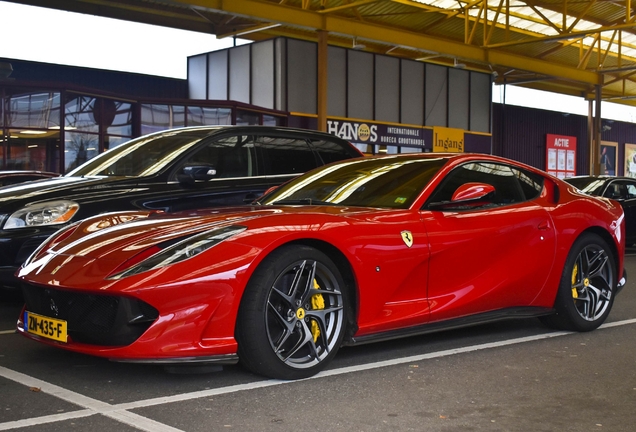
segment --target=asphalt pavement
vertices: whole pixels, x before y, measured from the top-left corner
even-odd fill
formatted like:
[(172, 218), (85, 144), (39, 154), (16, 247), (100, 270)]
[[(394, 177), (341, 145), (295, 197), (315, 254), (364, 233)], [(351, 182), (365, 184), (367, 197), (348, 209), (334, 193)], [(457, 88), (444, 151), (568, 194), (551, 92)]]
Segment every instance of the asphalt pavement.
[(633, 432), (636, 419), (636, 257), (630, 252), (626, 258), (628, 284), (617, 298), (606, 325), (590, 333), (553, 332), (534, 319), (516, 320), (365, 346), (342, 348), (328, 370), (309, 380), (290, 382), (262, 379), (235, 365), (214, 373), (168, 373), (160, 367), (114, 363), (41, 345), (14, 333), (13, 328), (21, 305), (17, 302), (0, 301), (0, 431), (149, 431), (156, 432), (241, 431), (415, 431), (463, 432), (478, 431), (590, 431)]

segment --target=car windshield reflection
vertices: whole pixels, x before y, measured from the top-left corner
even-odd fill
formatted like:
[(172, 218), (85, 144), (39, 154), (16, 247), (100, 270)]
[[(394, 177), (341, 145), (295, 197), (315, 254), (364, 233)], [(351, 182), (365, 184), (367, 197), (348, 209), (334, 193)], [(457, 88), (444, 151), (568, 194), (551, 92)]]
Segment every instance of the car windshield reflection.
[(607, 179), (601, 179), (593, 177), (573, 177), (571, 178), (566, 178), (565, 181), (571, 184), (575, 187), (583, 192), (593, 195), (601, 195), (603, 187)]
[(334, 205), (402, 209), (409, 208), (418, 196), (424, 187), (446, 162), (446, 159), (437, 158), (425, 159), (415, 159), (408, 157), (397, 156), (378, 159), (359, 159), (320, 168), (285, 185), (270, 194), (259, 202), (265, 205), (300, 204), (305, 205)]

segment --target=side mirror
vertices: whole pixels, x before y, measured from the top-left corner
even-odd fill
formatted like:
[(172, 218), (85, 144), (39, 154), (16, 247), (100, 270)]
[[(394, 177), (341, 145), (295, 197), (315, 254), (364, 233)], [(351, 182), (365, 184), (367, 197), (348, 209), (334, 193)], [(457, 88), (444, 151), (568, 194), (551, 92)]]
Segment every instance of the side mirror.
[(262, 196), (264, 196), (274, 191), (279, 188), (278, 184), (277, 186), (273, 186), (269, 188), (264, 192)]
[(216, 168), (211, 165), (188, 165), (183, 168), (182, 173), (177, 175), (177, 178), (180, 183), (191, 184), (198, 180), (203, 181), (209, 180), (216, 177), (217, 173)]
[(490, 194), (495, 192), (495, 187), (489, 184), (481, 183), (472, 182), (474, 183), (467, 183), (458, 187), (456, 191), (452, 194), (451, 202), (476, 200), (484, 199)]
[(482, 183), (473, 182), (464, 184), (457, 188), (453, 194), (450, 201), (436, 202), (428, 204), (428, 209), (451, 209), (465, 206), (469, 207), (482, 205), (490, 200), (492, 195), (495, 193), (495, 189), (493, 185)]

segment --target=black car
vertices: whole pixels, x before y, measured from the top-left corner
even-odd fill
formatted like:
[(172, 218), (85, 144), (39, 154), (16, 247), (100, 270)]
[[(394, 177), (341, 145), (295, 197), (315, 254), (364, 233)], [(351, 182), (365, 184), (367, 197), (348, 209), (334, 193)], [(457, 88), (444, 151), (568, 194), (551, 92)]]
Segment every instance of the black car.
[(60, 174), (49, 172), (44, 171), (22, 170), (7, 170), (3, 171), (0, 171), (0, 186), (4, 186), (36, 180), (40, 179), (44, 179), (59, 176)]
[(607, 176), (575, 176), (564, 180), (582, 191), (591, 195), (606, 197), (616, 200), (620, 203), (625, 213), (626, 227), (626, 244), (630, 245), (636, 243), (636, 178)]
[(0, 285), (11, 290), (18, 287), (14, 274), (17, 269), (44, 239), (67, 224), (102, 212), (141, 209), (156, 209), (170, 212), (204, 207), (242, 205), (253, 201), (268, 189), (311, 169), (334, 161), (362, 156), (361, 152), (348, 142), (330, 134), (300, 129), (260, 126), (212, 126), (169, 130), (137, 138), (110, 150), (88, 161), (62, 177), (41, 180), (0, 188)]

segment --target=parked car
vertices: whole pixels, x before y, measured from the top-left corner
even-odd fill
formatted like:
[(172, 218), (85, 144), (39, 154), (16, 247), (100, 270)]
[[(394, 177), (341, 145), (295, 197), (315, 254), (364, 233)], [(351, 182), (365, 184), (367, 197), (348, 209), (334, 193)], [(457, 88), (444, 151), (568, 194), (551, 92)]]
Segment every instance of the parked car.
[(351, 143), (329, 134), (299, 129), (259, 126), (211, 126), (170, 130), (142, 137), (123, 144), (92, 159), (62, 177), (0, 189), (0, 285), (10, 289), (19, 287), (13, 274), (39, 244), (64, 225), (91, 216), (109, 211), (140, 210), (159, 210), (170, 211), (249, 203), (273, 186), (278, 185), (304, 172), (329, 162), (362, 155)]
[(126, 362), (165, 364), (241, 361), (250, 370), (276, 379), (308, 378), (325, 367), (343, 344), (354, 345), (515, 317), (541, 317), (549, 326), (576, 331), (592, 331), (606, 320), (618, 291), (623, 285), (624, 226), (623, 211), (615, 201), (584, 195), (563, 181), (520, 163), (485, 155), (420, 153), (353, 159), (318, 168), (275, 189), (252, 206), (171, 213), (158, 210), (133, 211), (96, 216), (64, 228), (38, 249), (19, 272), (26, 304), (16, 329), (27, 337), (56, 347)]
[(593, 195), (610, 198), (618, 201), (624, 210), (626, 222), (626, 241), (628, 245), (636, 244), (636, 178), (607, 176), (574, 176), (576, 177), (566, 178), (565, 181), (573, 185), (583, 192)]
[(61, 175), (57, 173), (43, 171), (25, 170), (5, 170), (0, 172), (0, 186), (4, 186), (36, 180), (43, 179), (47, 179), (53, 177), (57, 177)]

